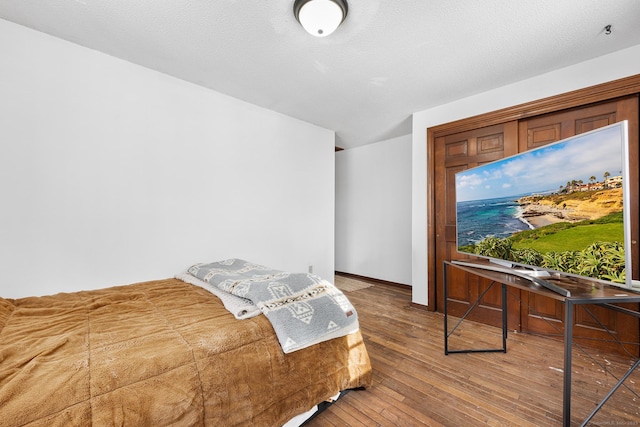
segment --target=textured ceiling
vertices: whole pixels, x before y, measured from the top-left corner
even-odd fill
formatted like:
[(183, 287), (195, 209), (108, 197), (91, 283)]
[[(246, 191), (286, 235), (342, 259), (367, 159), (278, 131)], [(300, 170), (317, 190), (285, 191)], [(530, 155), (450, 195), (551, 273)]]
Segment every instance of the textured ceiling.
[[(349, 148), (411, 133), (412, 113), (628, 47), (640, 44), (640, 0), (439, 0), (349, 0), (349, 13), (345, 22), (334, 34), (324, 38), (314, 38), (303, 30), (292, 14), (293, 0), (0, 0), (0, 17), (49, 34), (335, 131), (336, 145)], [(612, 24), (612, 35), (604, 35), (604, 26)]]

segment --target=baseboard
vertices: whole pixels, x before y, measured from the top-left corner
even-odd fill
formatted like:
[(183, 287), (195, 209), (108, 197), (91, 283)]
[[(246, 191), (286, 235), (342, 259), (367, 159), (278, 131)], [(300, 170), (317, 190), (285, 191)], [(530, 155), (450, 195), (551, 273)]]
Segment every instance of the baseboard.
[(335, 271), (334, 274), (342, 276), (349, 277), (366, 282), (373, 284), (379, 284), (397, 287), (405, 289), (412, 289), (412, 286), (395, 282), (388, 281), (380, 279), (372, 278), (355, 274), (343, 272)]
[[(411, 290), (412, 286), (384, 280), (367, 277), (350, 273), (335, 271), (335, 275), (353, 278), (359, 280), (369, 283), (374, 284), (378, 284), (400, 288), (407, 290)], [(410, 302), (410, 307), (422, 310), (429, 311), (435, 311), (429, 307), (429, 306), (412, 302)]]
[(413, 302), (411, 302), (410, 305), (413, 309), (414, 308), (426, 311), (434, 311), (429, 306)]

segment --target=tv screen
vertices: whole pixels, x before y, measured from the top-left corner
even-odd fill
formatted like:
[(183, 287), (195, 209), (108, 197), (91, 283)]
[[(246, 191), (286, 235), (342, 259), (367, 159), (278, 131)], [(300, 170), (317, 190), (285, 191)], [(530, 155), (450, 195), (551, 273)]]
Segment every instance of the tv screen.
[(459, 172), (455, 175), (457, 252), (482, 257), (509, 267), (519, 266), (545, 272), (558, 273), (593, 279), (628, 288), (632, 287), (629, 210), (625, 199), (629, 200), (628, 183), (628, 149), (627, 122), (624, 121), (565, 139), (545, 146)]

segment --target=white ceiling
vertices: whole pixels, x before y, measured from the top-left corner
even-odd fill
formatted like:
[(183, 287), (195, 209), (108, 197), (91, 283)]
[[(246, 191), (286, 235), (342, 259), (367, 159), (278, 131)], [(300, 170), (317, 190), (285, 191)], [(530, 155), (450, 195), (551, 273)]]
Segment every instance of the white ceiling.
[[(336, 131), (336, 145), (350, 148), (411, 133), (411, 113), (422, 110), (635, 45), (640, 44), (640, 0), (349, 0), (349, 12), (345, 22), (333, 35), (316, 39), (305, 32), (292, 15), (293, 0), (0, 0), (0, 17), (78, 44), (212, 89), (269, 109)], [(604, 35), (604, 26), (612, 24), (612, 35)]]

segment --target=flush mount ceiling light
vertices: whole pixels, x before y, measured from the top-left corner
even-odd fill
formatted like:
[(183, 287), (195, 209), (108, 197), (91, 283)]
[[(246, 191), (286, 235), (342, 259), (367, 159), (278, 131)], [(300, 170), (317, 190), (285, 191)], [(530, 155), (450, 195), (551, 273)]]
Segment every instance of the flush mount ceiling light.
[(307, 32), (317, 37), (324, 37), (332, 34), (344, 20), (347, 14), (348, 8), (346, 0), (295, 0), (294, 5), (294, 14), (296, 18)]

